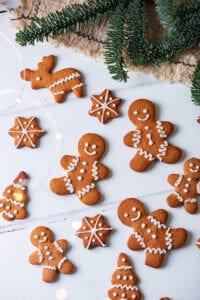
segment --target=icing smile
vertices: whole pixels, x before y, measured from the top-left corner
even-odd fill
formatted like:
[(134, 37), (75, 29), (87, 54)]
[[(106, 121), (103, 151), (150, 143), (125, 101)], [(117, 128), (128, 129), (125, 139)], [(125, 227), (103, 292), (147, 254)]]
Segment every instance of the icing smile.
[(189, 170), (191, 173), (195, 173), (199, 172), (199, 166), (198, 165), (194, 167), (196, 168), (192, 168), (193, 166), (192, 162), (189, 166), (190, 166)]
[(88, 148), (90, 146), (89, 143), (85, 143), (84, 148), (84, 152), (88, 155), (92, 156), (97, 154), (98, 153), (94, 150), (92, 149), (96, 149), (97, 146), (94, 144), (91, 146), (92, 150), (93, 151), (89, 151)]
[(137, 217), (133, 218), (131, 218), (131, 221), (134, 222), (138, 220), (139, 218), (140, 220), (141, 214), (139, 210), (137, 213)]
[(138, 120), (141, 121), (145, 121), (149, 119), (150, 115), (149, 114), (145, 114), (147, 115), (143, 118), (138, 117)]
[(43, 243), (47, 241), (47, 237), (45, 237), (41, 240), (39, 240), (39, 243)]

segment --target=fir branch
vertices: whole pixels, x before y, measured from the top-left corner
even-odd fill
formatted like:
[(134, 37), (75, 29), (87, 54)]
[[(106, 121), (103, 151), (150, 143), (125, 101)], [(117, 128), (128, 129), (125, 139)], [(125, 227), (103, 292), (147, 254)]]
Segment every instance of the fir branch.
[(107, 34), (107, 39), (105, 42), (104, 49), (105, 61), (108, 66), (109, 71), (112, 75), (112, 78), (121, 81), (127, 81), (128, 76), (127, 75), (127, 68), (124, 59), (124, 54), (126, 47), (126, 27), (125, 23), (126, 17), (126, 4), (124, 3), (120, 3), (116, 9), (115, 13), (112, 17), (110, 21), (110, 25)]
[(165, 28), (168, 30), (169, 34), (174, 31), (174, 28), (176, 20), (177, 5), (174, 0), (167, 0), (169, 1), (163, 0), (157, 0), (156, 3), (156, 8), (158, 12), (160, 19), (160, 21), (164, 28)]
[(93, 24), (97, 20), (101, 18), (110, 11), (115, 9), (117, 5), (122, 1), (118, 0), (106, 0), (108, 1), (100, 0), (89, 0), (87, 3), (70, 5), (60, 11), (56, 11), (48, 14), (46, 18), (38, 18), (34, 20), (31, 24), (27, 26), (16, 34), (16, 41), (22, 46), (26, 45), (31, 44), (33, 45), (35, 41), (43, 41), (44, 39), (48, 40), (48, 37), (53, 38), (59, 35), (62, 35), (68, 33), (72, 33), (77, 32), (83, 30)]
[(200, 105), (200, 60), (199, 60), (196, 66), (195, 72), (194, 72), (193, 76), (191, 92), (192, 94), (192, 100), (195, 105)]

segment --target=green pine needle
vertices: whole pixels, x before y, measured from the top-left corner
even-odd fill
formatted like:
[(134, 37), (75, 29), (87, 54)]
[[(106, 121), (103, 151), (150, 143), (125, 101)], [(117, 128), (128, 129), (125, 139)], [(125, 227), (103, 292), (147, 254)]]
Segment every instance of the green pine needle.
[(200, 60), (199, 60), (196, 67), (195, 71), (193, 75), (192, 86), (191, 90), (192, 96), (192, 100), (195, 105), (200, 105)]

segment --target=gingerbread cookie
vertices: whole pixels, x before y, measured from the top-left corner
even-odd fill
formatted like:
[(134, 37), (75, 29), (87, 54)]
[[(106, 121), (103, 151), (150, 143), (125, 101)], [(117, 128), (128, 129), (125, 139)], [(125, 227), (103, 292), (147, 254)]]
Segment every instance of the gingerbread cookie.
[(83, 86), (83, 82), (81, 74), (77, 70), (73, 68), (66, 68), (56, 72), (52, 73), (52, 71), (55, 65), (55, 55), (50, 55), (42, 58), (42, 62), (38, 63), (38, 68), (35, 70), (26, 69), (20, 72), (21, 78), (28, 81), (31, 81), (32, 89), (36, 89), (47, 88), (53, 95), (56, 102), (59, 103), (63, 102), (65, 97), (68, 92), (73, 91), (75, 95), (79, 98), (84, 96)]
[(91, 217), (84, 217), (82, 220), (82, 224), (80, 229), (76, 232), (77, 236), (81, 238), (83, 240), (83, 244), (86, 249), (90, 249), (96, 247), (96, 246), (105, 247), (106, 245), (106, 237), (111, 233), (112, 229), (106, 222), (104, 216), (100, 214), (99, 214), (95, 216), (90, 218)]
[(26, 208), (25, 210), (25, 205), (28, 200), (27, 190), (28, 176), (25, 172), (20, 172), (19, 174), (14, 180), (12, 184), (6, 187), (3, 193), (3, 197), (0, 201), (0, 213), (2, 213), (3, 218), (9, 221), (16, 219), (24, 219), (27, 215)]
[(119, 116), (119, 113), (118, 108), (121, 103), (121, 99), (114, 97), (111, 91), (107, 89), (100, 94), (98, 95), (93, 95), (91, 98), (92, 105), (90, 111), (89, 110), (89, 115), (97, 117), (100, 122), (104, 124), (107, 123), (110, 119), (115, 118)]
[(164, 224), (167, 222), (168, 214), (166, 210), (159, 209), (149, 214), (146, 213), (143, 204), (138, 200), (133, 198), (129, 198), (121, 202), (118, 208), (118, 216), (121, 222), (127, 226), (131, 227), (133, 230), (131, 235), (128, 241), (128, 247), (132, 250), (139, 250), (144, 249), (146, 254), (146, 259), (145, 264), (152, 267), (157, 268), (161, 266), (163, 262), (164, 256), (169, 250), (179, 248), (183, 246), (186, 241), (187, 237), (187, 232), (184, 228), (172, 229)]
[(178, 174), (170, 174), (167, 179), (170, 185), (174, 186), (174, 191), (166, 198), (167, 202), (170, 207), (177, 207), (181, 205), (184, 205), (185, 210), (190, 214), (194, 214), (198, 211), (197, 197), (200, 193), (200, 159), (196, 158), (189, 158), (184, 164), (183, 171), (184, 175)]
[(198, 123), (200, 123), (200, 115), (197, 120)]
[(171, 300), (167, 297), (162, 297), (164, 298), (160, 298), (160, 300)]
[(93, 205), (97, 203), (100, 199), (101, 195), (96, 186), (96, 181), (104, 179), (108, 176), (109, 171), (108, 171), (107, 167), (100, 163), (99, 161), (105, 151), (106, 145), (104, 139), (100, 136), (96, 134), (88, 133), (83, 135), (79, 141), (78, 146), (79, 156), (64, 155), (61, 160), (61, 165), (65, 172), (65, 176), (58, 178), (52, 179), (50, 183), (50, 187), (53, 192), (59, 195), (66, 195), (75, 193), (84, 204), (89, 205)]
[(31, 148), (36, 148), (36, 147), (38, 143), (38, 139), (44, 134), (44, 130), (43, 130), (39, 127), (38, 120), (36, 117), (25, 118), (23, 117), (17, 117), (14, 122), (14, 126), (8, 131), (9, 135), (13, 137), (16, 148), (21, 148), (25, 146)]
[(112, 281), (112, 288), (108, 291), (108, 295), (110, 300), (120, 300), (124, 299), (129, 300), (134, 300), (132, 299), (138, 300), (142, 299), (142, 295), (137, 286), (138, 279), (132, 268), (132, 266), (126, 254), (122, 253), (120, 253), (118, 257), (117, 268), (115, 272), (113, 273), (111, 283)]
[(200, 250), (200, 239), (199, 237), (196, 241), (196, 245)]
[(68, 248), (68, 244), (67, 240), (63, 239), (58, 240), (53, 242), (53, 234), (51, 230), (43, 226), (39, 226), (32, 231), (30, 238), (31, 242), (34, 246), (39, 249), (31, 254), (29, 258), (29, 262), (34, 265), (42, 265), (42, 277), (43, 281), (48, 282), (52, 282), (56, 280), (57, 271), (58, 271), (64, 274), (69, 274), (73, 272), (74, 266), (67, 258), (63, 256), (63, 252)]
[(129, 118), (136, 128), (124, 136), (124, 144), (130, 147), (136, 148), (137, 150), (136, 154), (130, 162), (130, 167), (137, 172), (141, 172), (146, 170), (152, 165), (153, 161), (158, 160), (168, 164), (177, 162), (182, 156), (182, 151), (178, 148), (168, 143), (167, 139), (172, 133), (174, 129), (173, 124), (169, 122), (163, 121), (156, 121), (156, 110), (155, 106), (151, 101), (144, 99), (138, 99), (131, 104), (128, 112)]

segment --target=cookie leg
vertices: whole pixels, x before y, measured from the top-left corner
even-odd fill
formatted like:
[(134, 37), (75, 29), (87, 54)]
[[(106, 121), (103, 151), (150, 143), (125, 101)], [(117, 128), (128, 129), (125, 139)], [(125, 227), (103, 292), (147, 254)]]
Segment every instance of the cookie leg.
[(162, 253), (163, 254), (157, 253), (158, 254), (154, 253), (146, 252), (146, 255), (145, 264), (154, 268), (158, 268), (162, 265), (164, 258), (164, 254)]
[(100, 201), (101, 196), (100, 192), (96, 189), (94, 188), (92, 184), (91, 185), (87, 185), (87, 186), (82, 188), (82, 189), (77, 191), (76, 193), (78, 196), (81, 202), (82, 202), (87, 205), (93, 205)]
[(54, 99), (56, 102), (57, 103), (62, 103), (64, 100), (66, 94), (64, 93), (65, 94), (55, 95), (54, 94)]
[(56, 272), (56, 268), (55, 270), (53, 269), (45, 268), (48, 267), (49, 266), (46, 266), (46, 267), (43, 267), (42, 272), (42, 280), (46, 282), (52, 282), (56, 281), (57, 274)]
[(198, 208), (197, 199), (195, 198), (191, 198), (193, 199), (188, 199), (184, 201), (184, 207), (187, 212), (191, 214), (195, 214), (197, 212)]
[(173, 163), (175, 163), (180, 160), (180, 159), (182, 155), (182, 150), (177, 147), (173, 146), (169, 144), (166, 149), (168, 150), (162, 152), (166, 154), (164, 155), (160, 155), (160, 157), (162, 161), (162, 162), (170, 164)]
[(185, 229), (181, 228), (176, 228), (178, 229), (172, 229), (170, 230), (172, 241), (172, 247), (175, 248), (175, 249), (180, 247), (184, 245), (187, 239), (187, 231)]
[(182, 197), (177, 193), (171, 193), (166, 199), (167, 202), (169, 206), (174, 208), (180, 206), (183, 201)]
[(72, 273), (74, 268), (74, 265), (68, 260), (64, 257), (63, 257), (58, 264), (58, 269), (61, 273), (66, 274)]
[(74, 191), (74, 187), (70, 181), (70, 179), (67, 179), (66, 176), (62, 176), (64, 177), (56, 178), (52, 179), (50, 182), (50, 187), (53, 192), (59, 195), (63, 195), (72, 194)]
[(83, 97), (84, 93), (84, 91), (83, 86), (79, 86), (81, 87), (78, 87), (74, 89), (73, 88), (73, 92), (77, 98)]
[(152, 164), (154, 159), (152, 155), (147, 153), (146, 151), (140, 150), (139, 149), (131, 161), (130, 162), (130, 166), (133, 170), (138, 172), (142, 172), (148, 169)]

